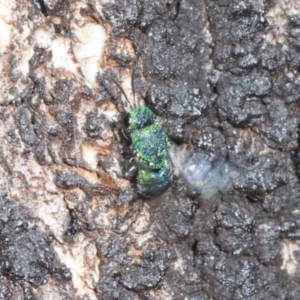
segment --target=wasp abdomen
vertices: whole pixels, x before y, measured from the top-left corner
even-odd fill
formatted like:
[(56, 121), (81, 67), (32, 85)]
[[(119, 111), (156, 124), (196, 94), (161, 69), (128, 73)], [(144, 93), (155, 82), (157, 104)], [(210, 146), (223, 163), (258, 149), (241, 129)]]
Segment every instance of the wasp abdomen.
[(155, 170), (147, 170), (141, 169), (138, 171), (137, 182), (137, 187), (140, 194), (146, 197), (149, 197), (158, 195), (165, 191), (167, 189), (171, 182), (171, 168), (161, 168), (163, 169)]

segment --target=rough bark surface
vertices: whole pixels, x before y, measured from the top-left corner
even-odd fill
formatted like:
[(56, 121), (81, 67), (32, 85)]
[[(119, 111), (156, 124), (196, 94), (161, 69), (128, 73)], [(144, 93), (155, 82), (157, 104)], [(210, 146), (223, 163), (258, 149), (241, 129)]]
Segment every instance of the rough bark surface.
[[(0, 66), (1, 70), (0, 111), (0, 300), (125, 299), (186, 299), (190, 300), (229, 299), (300, 299), (300, 154), (299, 150), (300, 98), (300, 3), (290, 0), (128, 0), (87, 0), (24, 0), (12, 1), (0, 0)], [(236, 174), (209, 199), (194, 188), (199, 178), (187, 184), (175, 167), (172, 185), (164, 194), (153, 199), (143, 199), (136, 193), (134, 177), (131, 181), (124, 176), (124, 167), (132, 152), (122, 132), (129, 106), (112, 80), (117, 80), (132, 100), (131, 81), (132, 72), (137, 101), (146, 103), (158, 116), (171, 142), (205, 157), (213, 167), (222, 157), (235, 166)]]

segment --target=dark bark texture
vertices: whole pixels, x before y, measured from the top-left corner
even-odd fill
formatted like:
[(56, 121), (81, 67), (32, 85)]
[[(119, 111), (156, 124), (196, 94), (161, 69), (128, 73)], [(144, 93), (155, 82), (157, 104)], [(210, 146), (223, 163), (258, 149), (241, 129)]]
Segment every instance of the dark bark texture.
[[(121, 300), (141, 299), (208, 300), (300, 299), (300, 162), (299, 139), (300, 109), (300, 4), (291, 0), (123, 0), (101, 1), (21, 0), (11, 4), (0, 0), (0, 55), (1, 59), (0, 148), (0, 300), (38, 299)], [(137, 194), (134, 176), (129, 179), (123, 173), (133, 152), (126, 138), (126, 114), (130, 108), (112, 78), (121, 84), (132, 102), (131, 76), (133, 80), (137, 103), (144, 103), (154, 111), (173, 145), (177, 145), (181, 171), (189, 174), (187, 182), (175, 167), (171, 186), (165, 193), (152, 199), (144, 199)], [(213, 188), (204, 182), (199, 189), (199, 173), (190, 170), (203, 168), (203, 156), (211, 168), (207, 174), (214, 183), (215, 191), (208, 196), (203, 192)], [(221, 160), (232, 167), (215, 177), (213, 172)]]

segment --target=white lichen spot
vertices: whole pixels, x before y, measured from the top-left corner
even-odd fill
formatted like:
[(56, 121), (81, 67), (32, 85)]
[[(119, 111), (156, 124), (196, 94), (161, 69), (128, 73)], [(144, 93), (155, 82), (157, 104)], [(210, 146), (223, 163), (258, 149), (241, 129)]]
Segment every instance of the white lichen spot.
[(63, 199), (63, 195), (54, 195), (46, 194), (38, 200), (38, 206), (37, 204), (34, 210), (32, 207), (31, 213), (32, 211), (32, 216), (41, 220), (40, 226), (47, 228), (56, 239), (62, 243), (63, 241), (63, 237), (65, 230), (65, 226), (68, 222), (69, 212), (66, 208)]
[(144, 205), (144, 206), (133, 225), (133, 229), (136, 233), (140, 233), (145, 232), (146, 229), (148, 228), (150, 219), (150, 214), (148, 209), (146, 205)]
[(96, 24), (88, 24), (85, 26), (80, 28), (76, 28), (76, 38), (72, 42), (72, 47), (75, 58), (80, 64), (80, 68), (85, 78), (89, 83), (93, 84), (97, 83), (95, 81), (97, 73), (100, 71), (101, 62), (103, 58), (103, 54), (105, 47), (107, 36), (105, 29), (101, 26)]
[(87, 164), (90, 169), (96, 171), (97, 169), (98, 161), (97, 156), (99, 153), (99, 149), (90, 145), (82, 145), (81, 148), (82, 156), (84, 160)]
[(284, 240), (282, 244), (281, 251), (282, 258), (283, 262), (281, 268), (282, 270), (286, 270), (289, 275), (293, 275), (296, 271), (298, 267), (298, 261), (296, 260), (295, 253), (296, 251), (300, 251), (300, 249), (299, 245), (289, 240)]
[[(0, 52), (3, 52), (7, 50), (6, 48), (10, 45), (11, 39), (11, 34), (10, 27), (4, 20), (0, 19), (0, 26), (1, 30), (0, 41)], [(1, 5), (0, 8), (1, 10)]]
[(185, 273), (184, 269), (185, 271), (184, 261), (180, 253), (175, 249), (177, 255), (177, 259), (174, 263), (174, 270), (176, 270), (182, 274), (183, 276)]
[(285, 37), (285, 30), (287, 21), (287, 17), (286, 12), (280, 2), (282, 1), (277, 1), (277, 3), (269, 9), (265, 16), (268, 21), (270, 30), (268, 30), (268, 32), (265, 37), (265, 40), (270, 43), (274, 45), (278, 43), (284, 43)]
[(266, 36), (266, 41), (267, 41), (273, 44), (281, 43), (284, 44), (286, 35), (286, 26), (289, 19), (294, 16), (300, 16), (300, 1), (280, 0), (276, 0), (273, 6), (271, 6), (269, 10), (265, 15), (267, 19), (269, 24), (269, 28), (268, 32)]
[(74, 286), (77, 290), (77, 297), (88, 297), (88, 299), (97, 299), (94, 289), (95, 284), (99, 281), (99, 271), (98, 267), (100, 262), (97, 256), (97, 251), (95, 245), (86, 238), (83, 234), (79, 234), (74, 240), (70, 249), (66, 251), (66, 247), (62, 248), (59, 244), (54, 245), (54, 249), (60, 259), (72, 273), (72, 281)]
[(70, 54), (71, 51), (70, 44), (69, 40), (65, 39), (61, 37), (57, 37), (56, 39), (52, 41), (51, 50), (52, 48), (52, 57), (53, 67), (56, 69), (60, 69), (64, 71), (66, 76), (68, 73), (77, 74), (77, 65), (72, 58)]
[[(7, 23), (10, 27), (11, 25), (12, 24), (8, 24), (12, 21), (14, 15), (13, 13), (13, 9), (14, 11), (16, 5), (16, 1), (12, 0), (11, 1), (1, 0), (0, 3), (0, 19)], [(4, 32), (4, 31), (2, 27), (1, 28), (1, 36)]]
[(35, 31), (35, 42), (38, 47), (47, 49), (51, 47), (52, 40), (53, 36), (53, 32), (51, 32), (50, 28), (40, 28)]

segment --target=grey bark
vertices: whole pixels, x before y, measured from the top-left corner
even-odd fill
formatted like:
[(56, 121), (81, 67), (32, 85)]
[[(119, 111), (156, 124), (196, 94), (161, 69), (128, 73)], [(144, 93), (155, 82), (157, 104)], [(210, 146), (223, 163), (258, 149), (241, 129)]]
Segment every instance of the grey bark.
[[(0, 0), (0, 66), (1, 70), (0, 131), (0, 299), (236, 299), (300, 299), (299, 281), (300, 221), (299, 163), (300, 37), (300, 6), (295, 0), (262, 0), (228, 1), (224, 0), (124, 1), (79, 1), (41, 0), (12, 2)], [(165, 193), (152, 199), (144, 199), (136, 192), (135, 178), (129, 179), (124, 176), (124, 167), (133, 153), (123, 133), (129, 106), (111, 78), (118, 81), (132, 102), (131, 78), (132, 74), (138, 104), (146, 104), (157, 114), (172, 144), (177, 145), (173, 182)], [(220, 161), (231, 167), (220, 171)], [(200, 172), (204, 166), (209, 168), (208, 172)]]

